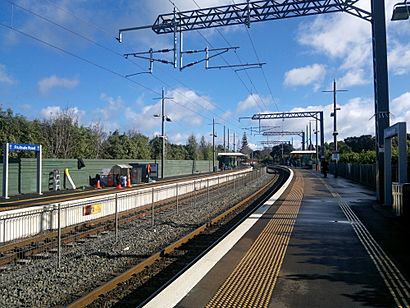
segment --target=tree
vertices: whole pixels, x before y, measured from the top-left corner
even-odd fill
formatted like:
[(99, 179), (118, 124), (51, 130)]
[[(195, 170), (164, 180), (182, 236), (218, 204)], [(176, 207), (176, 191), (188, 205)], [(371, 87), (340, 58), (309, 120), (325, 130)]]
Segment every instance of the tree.
[(272, 150), (270, 154), (275, 162), (283, 162), (283, 160), (285, 156), (289, 156), (290, 154), (294, 149), (292, 145), (290, 144), (283, 144), (279, 145), (272, 147)]
[(252, 154), (252, 149), (249, 147), (247, 139), (246, 132), (244, 132), (242, 139), (242, 145), (240, 151), (240, 153), (242, 153), (250, 156), (251, 152)]
[(104, 158), (109, 159), (120, 159), (129, 158), (127, 154), (127, 146), (129, 142), (128, 140), (128, 136), (124, 134), (120, 134), (118, 130), (116, 130), (111, 134), (110, 134), (103, 144), (104, 152)]
[(183, 160), (188, 159), (188, 155), (189, 156), (187, 151), (186, 146), (173, 144), (169, 144), (168, 153), (167, 157), (170, 159), (179, 160)]
[(198, 156), (198, 144), (195, 136), (193, 134), (188, 137), (186, 148), (188, 153), (188, 159), (193, 160), (197, 160)]
[(66, 109), (49, 118), (48, 120), (44, 120), (42, 124), (42, 131), (44, 136), (46, 136), (45, 142), (45, 146), (47, 150), (48, 157), (57, 158), (72, 158), (75, 156), (76, 136), (76, 131), (78, 127), (78, 118), (72, 110)]
[(149, 138), (136, 131), (129, 131), (127, 135), (128, 136), (129, 144), (129, 149), (127, 149), (129, 158), (138, 159), (149, 159), (151, 155), (151, 149), (149, 143)]
[(207, 143), (204, 136), (202, 136), (200, 142), (198, 152), (198, 159), (201, 160), (211, 160), (212, 158), (212, 152), (213, 154), (212, 146), (208, 141)]
[(349, 137), (344, 139), (345, 144), (350, 147), (353, 152), (359, 153), (363, 151), (374, 150), (375, 148), (375, 138), (370, 135), (363, 135), (359, 137)]
[(272, 149), (266, 147), (262, 150), (257, 150), (253, 152), (253, 158), (261, 161), (266, 162), (272, 161), (272, 157), (270, 154)]

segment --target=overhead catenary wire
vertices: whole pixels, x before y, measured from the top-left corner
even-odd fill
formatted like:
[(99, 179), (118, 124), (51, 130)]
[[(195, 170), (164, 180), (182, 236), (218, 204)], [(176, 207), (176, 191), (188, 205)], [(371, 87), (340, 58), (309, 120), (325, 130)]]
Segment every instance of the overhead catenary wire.
[[(105, 33), (112, 35), (102, 27), (94, 23), (90, 22), (85, 19), (78, 16), (71, 11), (56, 5), (56, 4), (50, 2), (50, 0), (46, 1), (50, 3), (55, 7), (65, 12), (86, 23), (93, 26), (98, 30)], [(120, 56), (123, 57), (123, 55), (116, 52), (109, 48), (106, 48), (102, 45), (93, 41), (93, 40), (88, 39), (81, 35), (84, 38), (95, 44)], [(160, 82), (168, 88), (172, 87), (168, 83), (153, 74), (151, 74), (152, 77)], [(205, 101), (210, 104), (224, 113), (226, 111), (219, 107), (219, 105), (205, 100), (203, 97), (199, 96), (199, 99)], [(222, 121), (226, 122), (226, 119), (215, 113), (209, 110), (198, 104), (202, 108), (203, 108), (208, 112), (212, 114)], [(173, 76), (174, 77), (170, 77), (185, 87), (190, 88), (177, 78)], [(130, 59), (126, 59), (140, 68), (143, 69), (140, 65)], [(174, 90), (178, 92), (188, 99), (184, 92), (177, 89)], [(235, 122), (232, 121), (233, 126), (236, 126)], [(71, 33), (76, 34), (74, 31), (70, 31)], [(53, 23), (57, 25), (59, 24)], [(208, 120), (211, 118), (207, 118)]]
[[(20, 30), (16, 29), (12, 24), (10, 27), (4, 24), (2, 25), (23, 35), (27, 36), (44, 44), (48, 46), (59, 50), (60, 51), (78, 59), (92, 65), (109, 72), (119, 77), (124, 78), (133, 83), (149, 91), (158, 95), (161, 93), (159, 92), (147, 87), (136, 81), (129, 78), (125, 75), (119, 73), (111, 69), (80, 56), (79, 56), (72, 52), (68, 51), (63, 48), (54, 45), (30, 34)], [(72, 30), (65, 26), (59, 24), (33, 11), (15, 3), (11, 1), (5, 0), (13, 6), (15, 6), (49, 23), (83, 39), (105, 50), (110, 52), (115, 55), (119, 56), (124, 59), (123, 55), (114, 50), (99, 43), (89, 38), (84, 35)], [(196, 114), (205, 119), (210, 120), (211, 118), (203, 115), (203, 113), (200, 113), (184, 105), (172, 100), (174, 102), (178, 105)], [(162, 83), (168, 87), (172, 87), (169, 84), (157, 77), (158, 76), (153, 75), (153, 79), (154, 78)], [(212, 113), (226, 122), (223, 118), (206, 108), (201, 105), (198, 105), (203, 108), (208, 112)], [(187, 98), (184, 92), (177, 89), (174, 90), (180, 93)], [(139, 67), (142, 68), (142, 67), (133, 61), (129, 60), (130, 62)], [(74, 17), (86, 22), (85, 20), (77, 16), (78, 15), (73, 15)], [(67, 12), (71, 14), (71, 12), (54, 5), (54, 6)], [(100, 30), (106, 32), (104, 29), (93, 24), (96, 27)], [(216, 105), (211, 102), (206, 101), (215, 107)], [(201, 96), (198, 96), (199, 99), (204, 100)], [(178, 82), (182, 84), (181, 82), (175, 79)]]
[[(254, 101), (261, 111), (263, 111), (263, 110), (252, 92), (248, 87), (240, 76), (237, 71), (232, 68), (237, 77), (241, 82), (248, 92), (250, 96)], [(217, 27), (216, 29), (217, 33), (221, 36), (223, 40), (227, 43), (229, 47), (233, 47), (223, 34)], [(214, 48), (213, 46), (205, 36), (198, 30), (196, 30), (199, 35), (206, 41), (208, 45)], [(246, 70), (245, 73), (249, 80), (251, 85), (255, 90), (255, 92), (258, 92), (250, 76)], [(243, 63), (236, 50), (234, 48), (234, 52), (240, 63), (240, 64), (244, 64)], [(201, 9), (200, 5), (195, 1), (197, 0), (192, 0), (199, 9)], [(228, 61), (222, 56), (221, 57), (226, 64), (230, 65)], [(262, 99), (261, 100), (259, 96), (260, 102), (263, 104), (266, 109), (266, 106)], [(172, 0), (167, 0), (170, 2), (173, 4)]]
[[(72, 57), (96, 67), (114, 75), (120, 78), (122, 78), (140, 87), (157, 95), (161, 95), (161, 93), (151, 88), (147, 87), (140, 83), (134, 80), (127, 78), (122, 74), (109, 68), (94, 62), (65, 49), (55, 45), (33, 35), (5, 24), (0, 22), (0, 26), (16, 32), (31, 39), (32, 39), (49, 47), (57, 50)], [(174, 100), (170, 100), (180, 106), (206, 119), (211, 119), (201, 114), (194, 110)], [(182, 124), (181, 127), (186, 128)]]
[[(272, 91), (266, 76), (266, 75), (262, 65), (261, 67), (262, 73), (267, 87), (271, 97), (273, 103), (275, 104), (277, 111), (279, 111), (278, 105), (277, 104), (272, 93)], [(246, 29), (248, 37), (251, 43), (251, 45), (252, 47), (257, 60), (259, 63), (261, 62), (256, 48), (253, 40), (250, 33), (249, 28), (247, 25)], [(231, 0), (234, 5), (236, 5), (235, 1), (233, 0)], [(192, 0), (194, 1), (196, 0)]]

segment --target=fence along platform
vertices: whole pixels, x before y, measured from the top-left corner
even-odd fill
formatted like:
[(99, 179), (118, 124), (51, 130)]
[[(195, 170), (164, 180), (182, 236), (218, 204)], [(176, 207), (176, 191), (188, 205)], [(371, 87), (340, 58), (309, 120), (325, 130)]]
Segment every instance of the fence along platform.
[(54, 230), (58, 229), (58, 207), (60, 207), (60, 227), (62, 228), (93, 220), (117, 213), (133, 209), (156, 202), (185, 195), (196, 190), (204, 189), (232, 181), (245, 176), (251, 172), (255, 173), (260, 171), (249, 168), (225, 175), (210, 176), (202, 179), (185, 181), (175, 184), (167, 184), (159, 187), (151, 188), (144, 188), (140, 190), (129, 192), (125, 191), (103, 196), (90, 197), (72, 201), (68, 201), (60, 203), (54, 203), (41, 207), (32, 207), (2, 212), (0, 215), (0, 243), (3, 243), (33, 236), (42, 232)]

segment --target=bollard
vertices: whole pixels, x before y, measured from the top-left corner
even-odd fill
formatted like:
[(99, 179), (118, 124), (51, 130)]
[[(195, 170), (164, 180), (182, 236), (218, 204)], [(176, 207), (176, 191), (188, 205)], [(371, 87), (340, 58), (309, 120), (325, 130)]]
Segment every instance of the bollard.
[(196, 203), (196, 182), (194, 179), (194, 188), (193, 186), (194, 191), (193, 202), (193, 207), (195, 207)]
[(207, 180), (207, 202), (209, 202), (209, 177)]
[(177, 216), (179, 212), (178, 207), (178, 197), (179, 189), (179, 185), (177, 182), (176, 187), (176, 210)]
[(61, 205), (59, 202), (58, 207), (58, 249), (57, 247), (58, 253), (58, 267), (60, 270), (61, 266)]
[(154, 188), (152, 188), (152, 226), (154, 226)]
[(119, 221), (118, 204), (118, 195), (116, 192), (115, 197), (115, 241), (119, 240), (118, 239), (118, 227)]

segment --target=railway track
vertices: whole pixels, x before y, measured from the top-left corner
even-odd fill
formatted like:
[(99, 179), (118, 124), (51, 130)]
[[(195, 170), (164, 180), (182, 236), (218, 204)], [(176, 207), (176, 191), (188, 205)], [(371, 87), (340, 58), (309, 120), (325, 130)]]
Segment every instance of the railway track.
[(229, 209), (175, 242), (147, 258), (123, 273), (119, 274), (111, 280), (73, 302), (69, 307), (83, 307), (88, 306), (92, 307), (125, 306), (139, 306), (147, 301), (168, 284), (221, 240), (238, 225), (252, 212), (263, 203), (277, 190), (281, 187), (286, 180), (288, 175), (286, 170), (279, 168), (275, 170), (276, 174), (271, 181), (249, 196)]
[[(151, 209), (154, 208), (154, 215), (163, 212), (170, 210), (175, 207), (176, 200), (174, 198), (155, 202), (154, 205), (147, 205), (119, 213), (117, 217), (110, 215), (98, 219), (64, 228), (61, 235), (61, 244), (68, 245), (108, 231), (114, 231), (120, 227), (136, 220), (153, 214)], [(0, 246), (0, 267), (21, 260), (26, 261), (33, 258), (47, 258), (49, 252), (53, 253), (57, 253), (57, 247), (58, 233), (56, 229), (51, 231), (47, 231), (32, 237), (13, 242)], [(227, 189), (232, 183), (227, 182), (215, 187), (212, 186), (208, 189), (202, 189), (179, 196), (177, 202), (181, 203), (194, 201), (194, 199), (206, 197), (209, 198), (209, 194), (215, 191)], [(174, 179), (166, 183), (175, 183), (178, 179)]]

